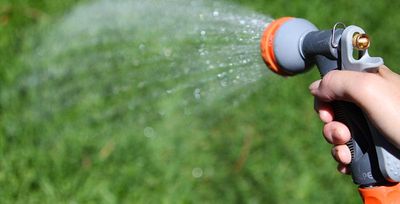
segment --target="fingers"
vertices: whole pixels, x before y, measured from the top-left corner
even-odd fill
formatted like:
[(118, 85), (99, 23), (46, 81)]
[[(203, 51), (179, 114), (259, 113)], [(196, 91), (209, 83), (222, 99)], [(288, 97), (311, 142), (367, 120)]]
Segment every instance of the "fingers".
[(350, 164), (351, 160), (351, 153), (347, 145), (337, 145), (332, 148), (332, 155), (339, 164), (345, 165)]
[(315, 111), (319, 114), (320, 119), (325, 123), (327, 123), (333, 121), (334, 117), (334, 114), (332, 106), (329, 103), (321, 101), (315, 98), (314, 107)]
[(365, 78), (365, 73), (350, 71), (340, 71), (334, 70), (336, 71), (331, 71), (321, 80), (316, 81), (309, 86), (310, 92), (320, 100), (328, 102), (336, 100), (341, 100), (350, 101), (355, 99), (353, 97), (359, 87), (359, 83), (364, 82), (366, 77)]
[(332, 155), (335, 160), (339, 163), (338, 167), (338, 171), (344, 174), (349, 174), (349, 170), (347, 166), (351, 161), (351, 153), (349, 148), (345, 144), (351, 139), (351, 135), (349, 129), (342, 123), (335, 121), (333, 121), (326, 124), (325, 125), (323, 129), (323, 134), (326, 140), (330, 143), (335, 145), (332, 149)]
[(350, 174), (350, 170), (348, 166), (351, 161), (351, 153), (349, 149), (346, 144), (351, 138), (351, 134), (348, 128), (342, 123), (333, 120), (334, 115), (332, 108), (329, 103), (317, 100), (315, 102), (315, 110), (318, 112), (321, 119), (325, 124), (323, 130), (323, 134), (325, 139), (331, 144), (336, 145), (332, 149), (332, 155), (335, 160), (339, 163), (337, 169), (340, 173), (345, 174)]
[(351, 153), (349, 148), (345, 145), (351, 138), (351, 134), (348, 128), (342, 123), (336, 121), (332, 121), (332, 122), (327, 123), (324, 125), (323, 132), (324, 138), (330, 143), (334, 145), (331, 152), (333, 158), (339, 163), (338, 167), (338, 171), (344, 174), (349, 174), (350, 171), (347, 165), (350, 164), (351, 160)]
[(326, 140), (330, 143), (336, 145), (342, 145), (349, 141), (351, 139), (351, 135), (350, 131), (347, 126), (346, 126), (342, 123), (336, 121), (332, 121), (324, 125), (323, 132), (323, 134)]
[(340, 173), (345, 174), (351, 174), (351, 173), (350, 169), (348, 165), (341, 164), (339, 163), (337, 167), (337, 169)]
[[(332, 156), (338, 163), (338, 171), (342, 173), (349, 174), (350, 172), (348, 165), (351, 161), (351, 153), (349, 149), (345, 144), (351, 139), (351, 135), (349, 129), (342, 123), (334, 121), (334, 115), (333, 110), (329, 102), (336, 101), (346, 101), (353, 102), (369, 115), (371, 117), (382, 114), (374, 110), (380, 110), (381, 103), (378, 107), (374, 98), (379, 98), (376, 94), (389, 89), (390, 91), (390, 87), (386, 81), (399, 81), (391, 84), (400, 84), (400, 77), (384, 66), (380, 66), (376, 71), (372, 72), (337, 71), (332, 71), (325, 75), (323, 79), (314, 82), (309, 86), (310, 91), (315, 97), (315, 107), (314, 107), (320, 118), (325, 124), (323, 130), (323, 135), (328, 142), (334, 145), (332, 149)], [(391, 107), (390, 104), (384, 107)], [(386, 94), (390, 96), (395, 94)]]
[(352, 101), (352, 87), (354, 87), (354, 78), (363, 78), (357, 72), (341, 71), (330, 71), (324, 78), (313, 83), (309, 87), (311, 92), (315, 97), (315, 109), (319, 115), (320, 119), (325, 123), (323, 130), (323, 135), (328, 142), (334, 145), (331, 152), (333, 157), (338, 163), (338, 171), (344, 174), (349, 174), (350, 172), (348, 165), (351, 161), (351, 153), (349, 149), (345, 144), (351, 139), (351, 135), (349, 129), (342, 123), (334, 121), (334, 116), (333, 109), (329, 102), (339, 100)]

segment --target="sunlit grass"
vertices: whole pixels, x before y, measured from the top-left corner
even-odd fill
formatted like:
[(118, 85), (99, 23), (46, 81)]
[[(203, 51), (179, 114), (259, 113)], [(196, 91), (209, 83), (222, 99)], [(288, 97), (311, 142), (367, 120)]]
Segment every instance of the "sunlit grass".
[[(148, 60), (149, 64), (142, 64), (119, 52), (142, 46), (132, 41), (122, 44), (118, 39), (125, 36), (112, 36), (118, 41), (102, 46), (91, 46), (75, 50), (71, 48), (58, 58), (35, 57), (34, 50), (44, 46), (49, 37), (46, 33), (52, 31), (77, 5), (75, 1), (1, 1), (0, 5), (1, 101), (1, 130), (0, 193), (1, 203), (192, 203), (355, 203), (360, 201), (356, 189), (349, 177), (339, 175), (335, 170), (335, 163), (330, 157), (330, 147), (320, 136), (321, 126), (312, 109), (313, 101), (308, 92), (308, 84), (319, 77), (315, 70), (295, 78), (283, 78), (269, 74), (255, 83), (234, 90), (229, 95), (210, 101), (206, 105), (196, 100), (196, 87), (182, 88), (169, 96), (167, 91), (178, 81), (161, 81), (147, 87), (145, 83), (129, 81), (138, 77), (148, 80), (154, 79), (153, 75), (169, 73), (149, 71), (154, 65), (153, 60)], [(370, 54), (382, 56), (387, 64), (397, 70), (399, 45), (395, 43), (400, 27), (397, 21), (400, 17), (393, 2), (389, 5), (384, 1), (366, 3), (374, 6), (359, 8), (359, 4), (366, 1), (340, 1), (330, 2), (320, 1), (296, 2), (259, 0), (255, 1), (234, 1), (242, 6), (273, 17), (294, 16), (307, 18), (321, 28), (329, 28), (337, 21), (360, 25), (371, 35), (373, 41)], [(78, 68), (69, 73), (64, 69), (49, 73), (42, 70), (50, 64)], [(188, 40), (175, 45), (189, 53), (196, 42)], [(141, 53), (141, 62), (152, 58), (159, 48), (154, 44), (153, 50)], [(175, 56), (181, 61), (175, 66), (185, 65), (196, 60)], [(150, 38), (152, 34), (141, 33), (139, 38)], [(153, 92), (163, 94), (160, 98), (150, 96)], [(168, 60), (160, 59), (159, 64), (169, 64)], [(171, 54), (171, 50), (162, 50), (163, 55)], [(205, 73), (195, 76), (201, 79), (209, 74)], [(36, 76), (46, 76), (40, 81), (35, 81)], [(187, 83), (191, 80), (180, 77), (181, 82)], [(143, 72), (129, 71), (130, 66)], [(98, 61), (90, 56), (104, 56)], [(189, 94), (192, 101), (182, 101)], [(154, 36), (163, 36), (156, 32)]]

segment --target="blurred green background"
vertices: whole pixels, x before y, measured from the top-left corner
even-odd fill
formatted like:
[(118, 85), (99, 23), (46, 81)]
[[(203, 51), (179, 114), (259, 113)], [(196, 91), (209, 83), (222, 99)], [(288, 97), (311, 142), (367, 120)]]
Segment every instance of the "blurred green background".
[[(336, 165), (330, 156), (330, 147), (321, 136), (321, 125), (313, 110), (313, 100), (308, 91), (308, 85), (319, 76), (316, 69), (298, 77), (284, 79), (271, 74), (264, 80), (257, 82), (260, 88), (236, 107), (224, 108), (229, 99), (219, 101), (208, 109), (200, 111), (188, 120), (171, 107), (172, 116), (166, 121), (149, 114), (157, 132), (163, 138), (151, 142), (143, 135), (155, 133), (153, 128), (137, 129), (133, 124), (137, 118), (126, 115), (120, 105), (125, 96), (114, 98), (103, 95), (84, 98), (86, 102), (74, 104), (67, 110), (58, 110), (58, 97), (50, 102), (41, 100), (52, 90), (60, 83), (69, 83), (60, 80), (32, 90), (21, 83), (21, 77), (33, 71), (27, 68), (25, 57), (46, 35), (46, 29), (57, 23), (77, 5), (89, 1), (69, 0), (60, 1), (42, 0), (0, 0), (0, 88), (1, 92), (0, 121), (0, 203), (359, 203), (360, 199), (350, 177), (339, 175), (335, 170)], [(400, 14), (398, 10), (400, 3), (393, 1), (342, 0), (338, 1), (232, 0), (241, 6), (272, 17), (293, 16), (306, 18), (321, 28), (330, 28), (336, 21), (359, 25), (372, 36), (371, 56), (383, 56), (386, 65), (398, 71), (400, 44), (395, 41), (400, 31)], [(60, 90), (60, 97), (74, 101), (74, 90)], [(150, 105), (170, 107), (172, 100)], [(98, 79), (113, 81), (112, 75), (104, 75)], [(92, 92), (101, 91), (108, 87), (96, 87)], [(109, 110), (109, 115), (102, 117), (102, 110)]]

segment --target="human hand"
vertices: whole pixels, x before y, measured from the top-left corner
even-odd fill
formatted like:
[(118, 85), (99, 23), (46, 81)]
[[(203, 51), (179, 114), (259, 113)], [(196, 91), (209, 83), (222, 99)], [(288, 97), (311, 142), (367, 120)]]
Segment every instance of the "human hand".
[(351, 154), (349, 149), (345, 144), (350, 140), (351, 136), (349, 129), (341, 122), (334, 121), (333, 107), (329, 103), (336, 100), (352, 102), (362, 109), (369, 119), (382, 134), (400, 150), (400, 76), (390, 70), (385, 66), (381, 66), (375, 73), (347, 71), (331, 71), (321, 80), (315, 82), (310, 85), (310, 91), (316, 97), (315, 109), (319, 115), (320, 119), (324, 122), (323, 135), (328, 142), (334, 145), (332, 149), (332, 155), (339, 164), (337, 169), (342, 173), (350, 173), (349, 169), (347, 166), (351, 161)]

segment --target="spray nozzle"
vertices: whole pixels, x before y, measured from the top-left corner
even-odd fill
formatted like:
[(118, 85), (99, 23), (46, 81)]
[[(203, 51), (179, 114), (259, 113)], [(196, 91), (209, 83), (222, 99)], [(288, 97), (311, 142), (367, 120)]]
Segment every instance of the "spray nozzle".
[[(289, 17), (284, 17), (274, 21), (266, 28), (261, 41), (261, 50), (262, 56), (268, 67), (276, 73), (286, 76), (290, 76), (307, 71), (312, 65), (316, 64), (323, 76), (332, 69), (344, 69), (358, 71), (364, 71), (376, 68), (383, 64), (382, 58), (369, 56), (368, 51), (370, 43), (370, 39), (363, 29), (357, 26), (346, 26), (342, 23), (337, 23), (331, 30), (319, 30), (310, 22), (304, 19)], [(357, 56), (352, 55), (356, 50)], [(343, 28), (337, 28), (342, 25)]]
[(355, 49), (360, 50), (365, 50), (369, 48), (370, 44), (370, 40), (368, 35), (364, 33), (365, 34), (356, 33), (353, 35), (353, 39), (352, 44)]
[[(353, 25), (345, 27), (343, 23), (337, 23), (331, 30), (318, 30), (313, 24), (306, 20), (298, 18), (284, 17), (272, 22), (266, 29), (261, 40), (261, 54), (268, 67), (274, 72), (284, 76), (290, 76), (305, 72), (313, 65), (317, 65), (322, 77), (332, 70), (373, 71), (383, 64), (383, 58), (369, 56), (368, 51), (370, 44), (370, 39), (362, 28)], [(365, 115), (362, 110), (353, 103), (342, 101), (331, 102), (336, 120), (344, 124), (350, 129), (352, 139), (347, 144), (351, 150), (352, 158), (350, 165), (353, 181), (361, 187), (360, 192), (366, 202), (376, 199), (396, 203), (400, 203), (400, 184), (396, 184), (400, 181), (400, 153), (396, 147), (388, 141)], [(395, 200), (385, 198), (390, 194), (397, 195)]]

